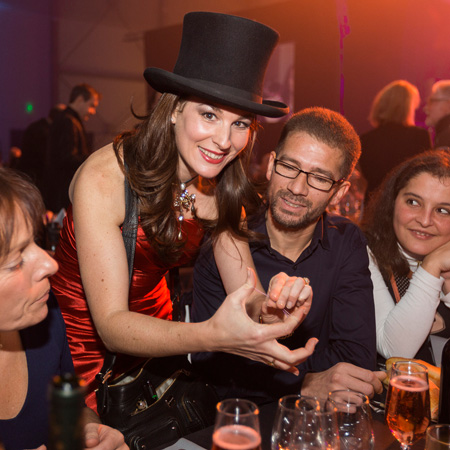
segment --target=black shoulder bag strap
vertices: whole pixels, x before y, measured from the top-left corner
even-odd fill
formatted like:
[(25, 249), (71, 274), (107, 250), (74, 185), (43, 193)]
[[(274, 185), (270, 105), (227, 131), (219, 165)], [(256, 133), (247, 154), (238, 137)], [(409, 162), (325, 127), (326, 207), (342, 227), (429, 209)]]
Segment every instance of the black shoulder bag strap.
[[(125, 176), (125, 218), (122, 227), (122, 235), (126, 250), (129, 274), (129, 281), (131, 285), (137, 235), (138, 221), (138, 200), (136, 195), (130, 188), (127, 178)], [(116, 354), (106, 350), (103, 365), (100, 372), (95, 376), (98, 383), (97, 402), (98, 413), (100, 414), (105, 412), (107, 406), (106, 403), (107, 399), (106, 392), (108, 384), (107, 381), (111, 374), (116, 358)]]
[[(129, 281), (131, 286), (137, 235), (139, 211), (138, 210), (138, 200), (136, 194), (130, 188), (127, 178), (125, 176), (125, 216), (122, 228), (122, 235), (126, 251), (129, 274)], [(106, 393), (108, 385), (108, 379), (111, 375), (116, 358), (116, 354), (106, 350), (103, 365), (100, 372), (95, 376), (98, 383), (97, 402), (98, 413), (101, 414), (106, 411), (107, 403), (107, 397)], [(178, 267), (170, 269), (169, 285), (173, 307), (173, 320), (182, 321), (184, 317), (180, 302), (181, 286)]]

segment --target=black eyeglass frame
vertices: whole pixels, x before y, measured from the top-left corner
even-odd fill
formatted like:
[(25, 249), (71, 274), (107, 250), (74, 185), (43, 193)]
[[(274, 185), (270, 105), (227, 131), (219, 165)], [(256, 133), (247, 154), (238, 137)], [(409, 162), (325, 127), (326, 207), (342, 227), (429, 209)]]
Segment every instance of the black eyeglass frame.
[[(300, 173), (305, 173), (306, 177), (307, 184), (314, 189), (324, 192), (330, 192), (334, 185), (342, 183), (346, 179), (344, 178), (338, 180), (334, 180), (328, 177), (305, 171), (298, 168), (284, 161), (274, 158), (274, 171), (279, 175), (286, 178), (291, 179), (296, 179)], [(330, 181), (331, 183), (329, 189), (324, 189), (318, 188), (310, 184), (309, 177), (310, 175), (319, 178)], [(277, 171), (277, 167), (278, 163), (287, 166), (292, 169), (297, 171), (297, 174), (293, 177), (287, 176), (282, 174)]]

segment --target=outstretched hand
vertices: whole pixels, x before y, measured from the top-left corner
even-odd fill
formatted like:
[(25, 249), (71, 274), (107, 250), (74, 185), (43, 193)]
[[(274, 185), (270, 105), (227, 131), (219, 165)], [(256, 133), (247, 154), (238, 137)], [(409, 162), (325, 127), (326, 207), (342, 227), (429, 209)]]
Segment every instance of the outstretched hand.
[(313, 352), (317, 342), (315, 338), (310, 339), (303, 348), (291, 350), (279, 343), (276, 339), (291, 333), (297, 328), (304, 316), (304, 312), (294, 306), (291, 314), (273, 324), (258, 324), (247, 315), (245, 303), (254, 290), (256, 282), (254, 270), (248, 269), (247, 280), (243, 286), (228, 296), (214, 315), (208, 322), (215, 341), (219, 345), (216, 350), (243, 356), (253, 360), (265, 363), (279, 369), (285, 370), (298, 375), (298, 370), (295, 366), (306, 360)]

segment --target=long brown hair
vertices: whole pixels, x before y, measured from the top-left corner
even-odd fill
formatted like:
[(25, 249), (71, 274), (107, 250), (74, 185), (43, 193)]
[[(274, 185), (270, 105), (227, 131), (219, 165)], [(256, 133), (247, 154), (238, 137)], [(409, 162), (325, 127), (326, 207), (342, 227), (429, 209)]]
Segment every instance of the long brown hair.
[(369, 247), (373, 254), (384, 280), (388, 283), (392, 274), (403, 276), (409, 274), (409, 264), (402, 254), (399, 248), (393, 225), (395, 202), (399, 193), (408, 183), (412, 179), (422, 173), (427, 173), (440, 179), (450, 178), (450, 152), (446, 150), (430, 150), (417, 155), (405, 161), (392, 170), (370, 199), (363, 219), (362, 226), (368, 240)]
[(22, 213), (26, 223), (32, 230), (33, 236), (37, 237), (43, 230), (43, 216), (45, 209), (43, 201), (40, 193), (36, 186), (25, 176), (14, 170), (0, 167), (0, 261), (3, 261), (9, 253), (12, 239), (16, 229), (17, 216), (18, 212)]
[[(179, 257), (185, 243), (177, 239), (179, 222), (173, 206), (174, 186), (179, 186), (180, 182), (177, 172), (178, 164), (178, 151), (175, 141), (175, 135), (170, 120), (173, 112), (177, 106), (186, 101), (174, 94), (164, 93), (149, 116), (145, 117), (136, 130), (119, 135), (114, 142), (114, 148), (118, 161), (132, 188), (139, 198), (141, 225), (147, 238), (162, 260), (174, 263)], [(246, 175), (245, 167), (248, 163), (256, 132), (256, 121), (254, 120), (251, 127), (251, 136), (245, 149), (232, 161), (224, 169), (214, 180), (210, 180), (211, 187), (214, 191), (218, 212), (217, 220), (199, 220), (204, 228), (211, 230), (213, 239), (225, 230), (238, 237), (248, 237), (248, 233), (242, 226), (241, 218), (243, 206), (248, 214), (260, 206), (260, 199)], [(123, 160), (128, 168), (125, 172), (120, 152), (123, 149)]]

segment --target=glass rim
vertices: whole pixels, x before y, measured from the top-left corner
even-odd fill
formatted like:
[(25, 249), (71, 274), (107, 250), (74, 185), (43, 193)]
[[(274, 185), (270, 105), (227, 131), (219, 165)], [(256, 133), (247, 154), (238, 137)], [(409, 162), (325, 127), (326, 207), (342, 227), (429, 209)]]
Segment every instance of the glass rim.
[(251, 401), (246, 399), (236, 398), (228, 398), (230, 399), (225, 399), (221, 401), (216, 404), (216, 412), (228, 416), (233, 417), (237, 414), (235, 412), (231, 412), (225, 411), (221, 408), (225, 405), (232, 404), (233, 402), (237, 405), (239, 404), (243, 405), (247, 405), (251, 409), (247, 412), (240, 412), (239, 415), (243, 417), (255, 415), (259, 415), (259, 408), (255, 403)]
[(362, 399), (364, 404), (369, 404), (370, 402), (369, 397), (365, 394), (359, 391), (357, 391), (350, 389), (337, 389), (339, 390), (334, 390), (329, 392), (328, 397), (330, 400), (335, 401), (331, 398), (333, 393), (347, 393), (358, 396)]
[(432, 424), (427, 427), (426, 432), (426, 436), (435, 441), (443, 444), (448, 446), (450, 441), (450, 439), (446, 441), (442, 440), (442, 439), (435, 435), (433, 435), (430, 433), (436, 430), (437, 430), (445, 428), (448, 430), (449, 436), (450, 437), (450, 424)]
[[(406, 360), (402, 361), (397, 361), (392, 364), (391, 371), (394, 369), (399, 372), (408, 374), (423, 373), (427, 373), (428, 375), (428, 368), (424, 365), (415, 361), (411, 360)], [(404, 365), (416, 367), (422, 369), (419, 371), (413, 372), (405, 370), (400, 369), (399, 366), (403, 364)]]
[(308, 412), (322, 412), (322, 408), (321, 408), (319, 399), (317, 397), (313, 396), (300, 396), (295, 403), (295, 410), (298, 411), (303, 411), (298, 405), (301, 400), (311, 401), (311, 404), (313, 401), (316, 405), (316, 407), (310, 411), (305, 411)]
[[(277, 404), (280, 408), (281, 407), (294, 410), (295, 408), (296, 401), (302, 397), (301, 394), (289, 394), (284, 396), (283, 396), (278, 399)], [(290, 401), (294, 401), (292, 406), (285, 404)]]

